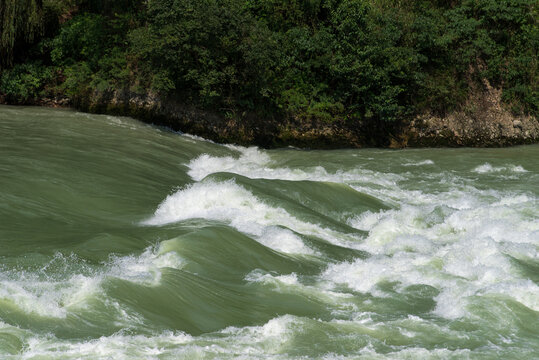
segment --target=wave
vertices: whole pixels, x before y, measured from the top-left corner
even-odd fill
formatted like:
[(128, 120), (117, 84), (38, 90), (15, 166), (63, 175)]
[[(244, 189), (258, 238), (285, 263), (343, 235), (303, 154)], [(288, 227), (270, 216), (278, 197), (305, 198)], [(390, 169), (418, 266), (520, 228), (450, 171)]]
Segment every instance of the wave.
[(434, 165), (434, 162), (431, 160), (427, 159), (422, 161), (409, 163), (404, 163), (403, 166), (419, 166), (430, 165)]
[(297, 181), (308, 180), (341, 183), (358, 182), (376, 184), (382, 186), (395, 186), (397, 181), (401, 180), (404, 178), (396, 174), (388, 173), (381, 173), (366, 169), (360, 168), (355, 168), (347, 171), (339, 170), (333, 173), (327, 171), (323, 166), (313, 166), (302, 169), (298, 168), (278, 167), (278, 162), (272, 160), (271, 156), (267, 153), (255, 147), (246, 148), (244, 147), (228, 147), (241, 153), (238, 158), (230, 156), (221, 157), (204, 154), (190, 161), (187, 165), (189, 169), (188, 173), (194, 180), (199, 181), (211, 174), (221, 172), (229, 172), (248, 177), (252, 179), (273, 179)]
[(158, 207), (153, 217), (142, 223), (146, 225), (162, 225), (196, 218), (221, 221), (226, 223), (240, 231), (255, 236), (259, 242), (280, 252), (310, 255), (314, 255), (315, 251), (309, 247), (297, 236), (292, 232), (319, 237), (335, 244), (346, 246), (353, 246), (354, 235), (345, 236), (341, 233), (312, 223), (301, 221), (282, 208), (268, 205), (232, 180), (221, 182), (207, 181), (193, 184), (167, 197)]
[(509, 173), (527, 173), (528, 171), (521, 166), (519, 165), (496, 166), (493, 166), (489, 163), (485, 163), (476, 167), (472, 170), (473, 172), (481, 174), (496, 173), (504, 172)]
[(102, 311), (108, 312), (113, 320), (122, 325), (132, 323), (134, 319), (122, 309), (119, 303), (112, 301), (107, 302), (103, 284), (111, 279), (119, 279), (146, 286), (155, 286), (160, 283), (161, 273), (161, 268), (167, 267), (182, 268), (182, 261), (176, 253), (159, 254), (156, 249), (151, 247), (138, 256), (112, 257), (105, 266), (93, 266), (74, 255), (66, 256), (58, 253), (38, 271), (25, 271), (4, 269), (0, 270), (0, 280), (2, 284), (0, 291), (0, 302), (2, 306), (1, 312), (6, 319), (12, 316), (31, 316), (54, 321), (64, 320), (96, 307), (103, 307)]

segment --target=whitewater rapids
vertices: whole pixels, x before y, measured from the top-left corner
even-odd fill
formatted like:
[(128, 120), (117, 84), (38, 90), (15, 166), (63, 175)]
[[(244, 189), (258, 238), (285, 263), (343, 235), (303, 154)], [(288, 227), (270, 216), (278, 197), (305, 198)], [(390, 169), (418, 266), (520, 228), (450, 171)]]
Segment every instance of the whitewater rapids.
[(502, 149), (424, 149), (395, 151), (374, 149), (321, 151), (292, 149), (267, 150), (218, 144), (146, 125), (131, 119), (38, 108), (0, 107), (0, 359), (192, 359), (196, 358), (293, 359), (311, 358), (332, 359), (364, 358), (369, 359), (533, 359), (539, 354), (539, 145)]

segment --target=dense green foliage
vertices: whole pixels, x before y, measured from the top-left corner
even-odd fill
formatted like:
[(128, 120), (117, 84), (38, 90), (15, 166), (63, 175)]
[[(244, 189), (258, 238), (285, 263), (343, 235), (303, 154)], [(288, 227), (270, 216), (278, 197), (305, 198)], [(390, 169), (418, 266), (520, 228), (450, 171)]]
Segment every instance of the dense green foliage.
[(49, 96), (53, 95), (54, 91), (50, 86), (53, 85), (56, 78), (54, 69), (51, 67), (44, 66), (36, 62), (25, 64), (18, 64), (13, 68), (5, 71), (0, 79), (0, 88), (5, 95), (11, 100), (15, 102), (20, 101), (24, 102), (32, 99)]
[(17, 50), (15, 45), (22, 46), (31, 42), (42, 33), (43, 27), (43, 9), (42, 2), (38, 0), (2, 0), (0, 3), (0, 69), (5, 65), (12, 65), (14, 53)]
[[(25, 0), (35, 6), (24, 8), (36, 15), (23, 25), (19, 20), (14, 34), (2, 35), (1, 53), (4, 59), (12, 58), (16, 40), (23, 44), (35, 44), (24, 52), (17, 50), (16, 61), (23, 64), (4, 72), (0, 85), (0, 92), (19, 98), (38, 97), (51, 82), (60, 80), (55, 90), (72, 97), (83, 96), (94, 91), (104, 92), (121, 89), (142, 93), (150, 91), (175, 98), (193, 106), (220, 112), (229, 116), (248, 112), (266, 116), (328, 121), (337, 120), (395, 121), (426, 110), (442, 113), (459, 107), (467, 97), (473, 84), (486, 79), (495, 86), (503, 89), (503, 99), (514, 112), (538, 115), (539, 107), (537, 50), (539, 45), (538, 12), (536, 0), (464, 0), (451, 2), (432, 0), (239, 0), (51, 0), (45, 1)], [(37, 34), (45, 34), (39, 42), (34, 40)], [(7, 13), (3, 4), (0, 15)], [(3, 20), (3, 29), (10, 24)]]

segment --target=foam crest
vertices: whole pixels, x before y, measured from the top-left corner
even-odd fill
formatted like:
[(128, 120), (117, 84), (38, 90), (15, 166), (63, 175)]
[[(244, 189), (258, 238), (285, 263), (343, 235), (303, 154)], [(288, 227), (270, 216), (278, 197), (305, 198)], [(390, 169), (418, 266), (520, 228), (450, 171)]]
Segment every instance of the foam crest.
[(193, 160), (187, 165), (189, 169), (188, 173), (194, 180), (199, 181), (211, 174), (221, 172), (228, 172), (240, 175), (254, 179), (258, 178), (296, 181), (309, 180), (342, 183), (358, 182), (375, 184), (383, 186), (394, 186), (396, 182), (403, 179), (399, 174), (383, 173), (361, 168), (356, 168), (346, 171), (340, 170), (333, 173), (329, 172), (322, 166), (314, 166), (303, 169), (282, 167), (276, 167), (277, 163), (273, 161), (267, 152), (262, 151), (255, 147), (247, 148), (235, 146), (228, 146), (233, 149), (240, 152), (239, 158), (230, 156), (222, 157), (215, 157), (207, 154), (203, 154)]
[(135, 122), (130, 119), (117, 117), (115, 116), (105, 115), (105, 119), (107, 120), (109, 124), (120, 127), (127, 128), (131, 130), (136, 130), (140, 129), (141, 125), (140, 124)]
[(289, 230), (281, 228), (285, 227), (299, 233), (319, 236), (323, 238), (338, 241), (338, 234), (315, 224), (304, 222), (299, 220), (281, 208), (269, 206), (241, 186), (232, 181), (218, 182), (206, 181), (189, 186), (167, 197), (158, 207), (153, 217), (146, 221), (145, 225), (159, 225), (197, 218), (222, 221), (242, 232), (253, 235), (263, 244), (276, 250), (289, 253), (314, 254), (313, 250), (306, 246), (300, 238)]
[(152, 359), (159, 355), (164, 355), (172, 358), (169, 348), (188, 345), (194, 339), (189, 335), (182, 333), (166, 332), (157, 336), (129, 335), (118, 334), (93, 340), (78, 342), (71, 342), (50, 337), (33, 337), (28, 340), (22, 356), (23, 359), (44, 358), (83, 359), (120, 359), (137, 358)]
[[(105, 297), (101, 286), (103, 281), (109, 278), (117, 278), (147, 286), (154, 286), (158, 284), (161, 278), (160, 268), (167, 267), (182, 268), (182, 261), (176, 253), (172, 252), (161, 254), (154, 248), (148, 248), (140, 256), (113, 257), (104, 268), (97, 268), (90, 266), (73, 255), (69, 256), (64, 256), (59, 253), (38, 272), (14, 271), (6, 270), (0, 272), (0, 300), (8, 301), (11, 305), (28, 314), (35, 314), (42, 317), (57, 318), (65, 318), (69, 313), (88, 306), (88, 301), (96, 296)], [(122, 310), (118, 307), (118, 313), (122, 318)]]
[(284, 253), (290, 253), (312, 255), (319, 255), (317, 252), (305, 245), (302, 239), (291, 231), (280, 227), (272, 226), (264, 229), (263, 233), (258, 239), (258, 241), (267, 247), (271, 248)]
[[(419, 347), (409, 348), (405, 348), (385, 354), (379, 354), (372, 348), (367, 347), (361, 351), (361, 357), (367, 359), (371, 360), (394, 359), (412, 359), (416, 360), (445, 359), (463, 359), (470, 358), (471, 351), (468, 349), (457, 349), (453, 350), (444, 348), (429, 350)], [(334, 359), (339, 359), (338, 357)], [(329, 360), (330, 358), (325, 358)]]
[(297, 273), (293, 273), (285, 275), (280, 275), (276, 276), (256, 270), (246, 275), (245, 280), (250, 282), (254, 282), (270, 284), (277, 284), (277, 285), (281, 284), (289, 286), (292, 285), (299, 285)]
[[(272, 319), (262, 326), (249, 326), (240, 328), (234, 327), (229, 327), (221, 331), (221, 333), (230, 336), (234, 342), (234, 346), (244, 354), (255, 355), (260, 355), (270, 353), (279, 353), (282, 347), (292, 340), (297, 331), (302, 325), (301, 319), (290, 315), (284, 315)], [(244, 345), (251, 344), (246, 348)]]
[(12, 306), (25, 313), (52, 318), (66, 318), (70, 306), (77, 306), (83, 298), (97, 290), (100, 276), (95, 276), (93, 269), (82, 262), (74, 256), (65, 256), (58, 253), (37, 272), (5, 269), (0, 272), (0, 281), (2, 285), (0, 289), (0, 299), (6, 301)]
[(242, 358), (271, 358), (273, 354), (278, 358), (282, 358), (282, 348), (290, 344), (298, 328), (302, 327), (302, 320), (293, 316), (287, 315), (273, 318), (261, 326), (229, 327), (221, 331), (198, 338), (181, 332), (173, 332), (169, 331), (150, 336), (118, 334), (93, 340), (74, 343), (52, 337), (35, 337), (28, 339), (22, 357), (27, 359), (34, 358), (60, 357), (68, 359), (125, 359), (129, 358), (160, 359), (186, 359), (214, 357), (236, 359), (240, 354)]
[(519, 165), (496, 166), (493, 166), (489, 163), (485, 163), (483, 164), (478, 166), (473, 169), (472, 171), (480, 174), (491, 173), (509, 172), (510, 173), (524, 173), (529, 172), (521, 166)]
[(148, 286), (155, 286), (159, 284), (161, 279), (161, 273), (160, 269), (166, 267), (180, 269), (183, 267), (183, 261), (179, 255), (175, 252), (170, 252), (160, 253), (158, 248), (149, 247), (141, 255), (137, 256), (113, 257), (110, 263), (110, 268), (101, 276), (106, 276), (113, 277)]
[(271, 174), (274, 171), (268, 167), (271, 163), (271, 158), (265, 153), (254, 147), (245, 148), (236, 146), (229, 145), (228, 147), (241, 153), (240, 158), (235, 158), (231, 156), (219, 157), (211, 156), (207, 154), (203, 154), (191, 161), (188, 166), (189, 168), (188, 174), (195, 180), (199, 181), (210, 174), (218, 172), (231, 172), (239, 174), (244, 174), (254, 172)]
[(344, 293), (325, 288), (323, 284), (319, 284), (307, 285), (302, 282), (296, 273), (285, 274), (281, 275), (275, 275), (258, 269), (252, 271), (246, 275), (244, 279), (249, 282), (259, 284), (270, 288), (274, 291), (282, 293), (292, 293), (303, 296), (310, 299), (315, 299), (321, 302), (332, 306), (331, 313), (335, 316), (343, 316), (348, 317), (352, 314), (357, 314), (358, 307), (353, 303), (353, 295), (348, 293)]
[(434, 165), (434, 163), (432, 160), (426, 159), (428, 160), (425, 160), (417, 162), (404, 163), (403, 166), (419, 166), (430, 165)]
[(56, 284), (48, 282), (20, 281), (11, 281), (2, 279), (2, 287), (0, 290), (0, 299), (7, 300), (14, 306), (26, 313), (39, 315), (44, 317), (65, 318), (67, 314), (66, 309), (61, 306), (62, 299), (69, 293), (80, 291), (82, 287), (73, 286), (75, 289), (63, 289), (59, 291), (54, 289)]

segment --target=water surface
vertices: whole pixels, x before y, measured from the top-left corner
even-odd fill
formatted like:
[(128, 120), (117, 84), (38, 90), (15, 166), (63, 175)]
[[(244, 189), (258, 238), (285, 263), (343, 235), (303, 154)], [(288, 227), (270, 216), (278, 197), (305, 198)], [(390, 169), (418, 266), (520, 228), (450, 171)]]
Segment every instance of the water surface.
[(539, 355), (539, 145), (500, 149), (421, 149), (396, 151), (375, 149), (320, 151), (291, 149), (268, 150), (221, 145), (147, 125), (128, 118), (82, 114), (74, 111), (0, 106), (0, 359), (192, 359), (196, 358), (295, 359), (303, 358), (428, 359), (531, 359)]

